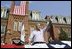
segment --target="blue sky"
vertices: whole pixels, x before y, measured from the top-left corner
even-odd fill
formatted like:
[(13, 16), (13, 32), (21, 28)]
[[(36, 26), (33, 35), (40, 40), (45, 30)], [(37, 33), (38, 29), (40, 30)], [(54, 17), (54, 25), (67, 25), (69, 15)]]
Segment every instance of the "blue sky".
[[(71, 16), (71, 1), (30, 1), (29, 5), (29, 9), (32, 10), (38, 10), (42, 13), (40, 14), (42, 18), (43, 16), (43, 18), (47, 15), (58, 15), (67, 16)], [(10, 7), (11, 3), (10, 1), (1, 1), (1, 6)]]

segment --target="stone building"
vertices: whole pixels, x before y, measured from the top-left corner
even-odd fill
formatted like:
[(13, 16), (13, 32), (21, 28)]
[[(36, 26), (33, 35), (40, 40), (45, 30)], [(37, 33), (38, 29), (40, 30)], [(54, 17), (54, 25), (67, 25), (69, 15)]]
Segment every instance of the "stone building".
[[(31, 32), (30, 31), (34, 29), (36, 24), (41, 24), (43, 27), (46, 23), (45, 19), (41, 18), (41, 16), (40, 16), (40, 11), (34, 10), (33, 11), (29, 11), (28, 6), (29, 6), (29, 2), (26, 2), (26, 6), (25, 6), (25, 15), (16, 15), (16, 14), (11, 14), (11, 12), (13, 12), (15, 6), (15, 3), (17, 4), (16, 2), (12, 1), (11, 8), (9, 9), (4, 8), (5, 9), (8, 11), (9, 10), (9, 12), (5, 14), (3, 12), (6, 12), (6, 11), (1, 11), (1, 14), (2, 14), (1, 16), (3, 15), (6, 15), (7, 16), (7, 19), (6, 20), (1, 18), (1, 26), (3, 25), (3, 23), (6, 23), (4, 24), (6, 28), (1, 27), (1, 29), (2, 29), (1, 32), (3, 29), (6, 30), (4, 31), (5, 32), (5, 34), (3, 34), (3, 35), (1, 34), (2, 35), (2, 38), (1, 39), (3, 38), (3, 40), (2, 41), (6, 43), (12, 43), (12, 39), (17, 38), (20, 39), (20, 36), (21, 36), (21, 32), (20, 32), (21, 27), (20, 27), (23, 24), (25, 25), (24, 27), (26, 32), (25, 34), (26, 36), (29, 37), (29, 36)], [(2, 9), (3, 10), (3, 8)], [(6, 21), (4, 22), (4, 21)], [(2, 14), (3, 13), (3, 14)], [(6, 25), (5, 24), (6, 24)], [(3, 29), (2, 29), (3, 28)], [(4, 35), (4, 36), (3, 36)]]
[(10, 10), (4, 7), (1, 7), (1, 42), (4, 42), (5, 40), (4, 41), (7, 29), (8, 16), (10, 14), (8, 13), (9, 11)]
[(47, 20), (51, 20), (51, 25), (48, 26), (50, 26), (49, 31), (51, 35), (51, 37), (55, 40), (59, 40), (59, 34), (61, 33), (60, 29), (62, 28), (68, 35), (68, 38), (71, 39), (71, 17), (70, 16), (66, 17), (62, 16), (46, 16), (45, 19)]
[[(48, 27), (49, 28), (47, 32), (45, 33), (44, 34), (45, 41), (48, 42), (48, 39), (50, 35), (55, 41), (55, 39), (59, 40), (59, 38), (60, 28), (64, 28), (62, 29), (67, 32), (69, 36), (70, 39), (71, 37), (71, 17), (56, 16), (46, 16), (45, 19), (40, 16), (40, 14), (41, 12), (37, 10), (30, 11), (29, 8), (29, 3), (30, 2), (26, 1), (25, 10), (25, 15), (21, 15), (11, 14), (13, 12), (15, 5), (16, 4), (18, 4), (14, 1), (13, 0), (10, 8), (10, 9), (3, 7), (1, 7), (1, 42), (10, 43), (12, 43), (12, 39), (16, 39), (14, 38), (20, 39), (21, 35), (20, 29), (21, 29), (22, 24), (24, 24), (24, 29), (25, 27), (24, 31), (26, 32), (24, 32), (26, 37), (30, 37), (29, 36), (32, 30), (34, 30), (36, 24), (41, 24), (41, 26), (45, 26), (48, 21), (50, 23)], [(51, 20), (51, 24), (50, 22)]]

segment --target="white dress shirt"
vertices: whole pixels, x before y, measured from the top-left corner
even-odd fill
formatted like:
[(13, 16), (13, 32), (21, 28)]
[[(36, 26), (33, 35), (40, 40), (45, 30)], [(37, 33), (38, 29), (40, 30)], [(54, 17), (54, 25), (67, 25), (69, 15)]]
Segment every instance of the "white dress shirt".
[[(45, 42), (44, 39), (43, 34), (46, 28), (46, 27), (42, 29), (40, 29), (40, 31), (35, 30), (31, 32), (30, 38), (29, 38), (31, 42), (33, 40), (33, 42)], [(33, 37), (34, 37), (35, 38), (33, 38)]]

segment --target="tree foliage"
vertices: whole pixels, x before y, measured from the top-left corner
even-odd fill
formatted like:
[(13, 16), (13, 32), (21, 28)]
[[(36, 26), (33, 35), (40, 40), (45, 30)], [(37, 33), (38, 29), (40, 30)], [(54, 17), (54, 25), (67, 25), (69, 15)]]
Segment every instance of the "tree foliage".
[(68, 40), (68, 34), (61, 28), (60, 30), (59, 39), (62, 40)]

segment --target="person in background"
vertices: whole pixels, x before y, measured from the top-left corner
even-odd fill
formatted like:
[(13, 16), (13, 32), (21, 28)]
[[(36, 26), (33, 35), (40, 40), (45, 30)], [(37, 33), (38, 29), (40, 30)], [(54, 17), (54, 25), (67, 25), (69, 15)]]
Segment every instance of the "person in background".
[(49, 37), (49, 41), (48, 39), (49, 43), (55, 40), (52, 39), (52, 37)]
[(42, 28), (40, 24), (38, 24), (36, 25), (36, 29), (35, 30), (31, 32), (29, 40), (30, 45), (32, 40), (32, 45), (35, 45), (41, 48), (48, 48), (48, 46), (47, 46), (43, 36), (44, 33), (48, 27), (48, 22), (44, 28)]

